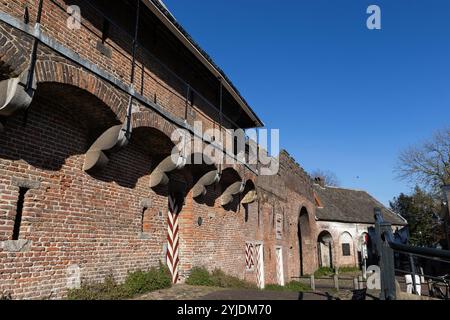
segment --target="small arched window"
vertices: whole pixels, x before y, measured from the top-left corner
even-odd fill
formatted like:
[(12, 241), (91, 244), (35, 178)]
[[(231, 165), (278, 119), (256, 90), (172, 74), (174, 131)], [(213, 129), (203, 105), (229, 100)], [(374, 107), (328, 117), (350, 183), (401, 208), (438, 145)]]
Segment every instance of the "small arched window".
[(352, 255), (352, 244), (353, 240), (351, 235), (347, 232), (341, 233), (340, 240), (342, 251), (342, 256), (347, 257)]

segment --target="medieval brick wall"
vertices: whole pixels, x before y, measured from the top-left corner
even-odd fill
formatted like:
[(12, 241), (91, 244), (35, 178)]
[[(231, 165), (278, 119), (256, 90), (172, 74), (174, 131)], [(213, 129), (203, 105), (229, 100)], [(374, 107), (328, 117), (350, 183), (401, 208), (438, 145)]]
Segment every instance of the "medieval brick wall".
[[(46, 97), (38, 96), (30, 108), (25, 125), (22, 116), (18, 115), (8, 121), (0, 143), (0, 148), (1, 228), (0, 241), (11, 239), (20, 186), (34, 185), (25, 195), (20, 238), (29, 242), (30, 246), (16, 252), (0, 249), (0, 291), (12, 292), (14, 298), (36, 298), (49, 297), (52, 293), (57, 297), (61, 297), (67, 281), (66, 268), (71, 265), (78, 265), (82, 270), (83, 280), (98, 281), (110, 273), (121, 281), (129, 270), (147, 268), (163, 259), (163, 246), (166, 236), (165, 230), (166, 226), (165, 215), (159, 218), (154, 211), (152, 219), (153, 229), (148, 238), (140, 237), (142, 208), (140, 204), (142, 199), (149, 197), (148, 174), (151, 158), (137, 146), (132, 144), (112, 157), (110, 165), (99, 175), (93, 178), (82, 171), (88, 136), (88, 131), (82, 122), (78, 121), (77, 110), (73, 110), (74, 105), (62, 106), (56, 104)], [(151, 211), (167, 206), (166, 197), (151, 194)]]
[[(284, 269), (285, 279), (290, 280), (301, 275), (300, 267), (302, 263), (304, 267), (303, 274), (313, 273), (317, 269), (316, 248), (316, 243), (310, 240), (316, 236), (315, 221), (315, 208), (313, 200), (312, 185), (309, 177), (305, 172), (286, 151), (281, 151), (279, 159), (280, 170), (276, 176), (261, 176), (256, 180), (261, 201), (261, 225), (259, 234), (264, 240), (266, 258), (265, 262), (268, 276), (266, 277), (267, 283), (277, 283), (276, 261), (275, 250), (278, 246), (283, 248)], [(308, 231), (303, 240), (303, 250), (301, 258), (299, 247), (300, 241), (298, 229), (301, 227)], [(277, 221), (281, 219), (281, 237), (277, 235)], [(308, 218), (301, 222), (299, 217), (304, 209)]]
[(0, 80), (17, 77), (23, 72), (24, 72), (28, 64), (28, 60), (29, 52), (31, 52), (31, 38), (23, 35), (21, 32), (11, 27), (4, 24), (0, 24)]
[[(123, 89), (41, 43), (38, 48), (35, 76), (38, 85), (29, 109), (1, 120), (4, 126), (0, 141), (0, 293), (11, 293), (14, 299), (63, 298), (74, 280), (99, 281), (112, 274), (119, 282), (126, 278), (127, 272), (151, 267), (166, 259), (168, 202), (169, 186), (150, 189), (150, 177), (162, 154), (170, 151), (170, 135), (177, 126), (175, 119), (191, 123), (195, 120), (201, 120), (205, 128), (218, 128), (218, 116), (204, 100), (187, 101), (172, 74), (143, 52), (139, 53), (135, 89), (147, 99), (157, 102), (173, 119), (160, 114), (141, 101), (135, 101), (132, 139), (126, 147), (108, 154), (109, 162), (102, 170), (89, 173), (83, 171), (86, 153), (97, 138), (109, 128), (125, 121), (129, 96)], [(241, 165), (235, 165), (232, 170), (242, 180), (255, 182), (259, 200), (248, 205), (240, 204), (242, 195), (235, 196), (233, 203), (226, 207), (221, 206), (220, 197), (232, 180), (208, 187), (206, 197), (193, 200), (191, 190), (194, 182), (191, 165), (169, 176), (183, 185), (186, 191), (183, 207), (179, 215), (180, 229), (180, 273), (182, 282), (194, 266), (204, 266), (211, 270), (219, 268), (230, 274), (256, 282), (258, 272), (246, 269), (246, 243), (263, 244), (265, 283), (278, 283), (276, 250), (281, 248), (283, 255), (282, 271), (286, 282), (299, 275), (301, 262), (307, 272), (313, 272), (316, 265), (315, 244), (316, 231), (314, 225), (314, 209), (310, 179), (288, 154), (283, 152), (280, 157), (280, 172), (274, 177), (259, 177)], [(43, 1), (42, 32), (65, 50), (71, 50), (125, 86), (130, 86), (130, 43), (117, 32), (106, 44), (111, 51), (109, 56), (98, 50), (99, 26), (94, 23), (96, 13), (83, 7), (83, 14), (92, 18), (84, 20), (82, 30), (76, 33), (66, 27), (65, 1)], [(33, 37), (0, 21), (0, 80), (17, 76), (29, 67)], [(30, 23), (25, 29), (32, 27), (36, 17), (36, 2), (14, 0), (0, 3), (0, 10), (21, 23), (27, 4)], [(306, 222), (301, 224), (307, 231), (303, 243), (303, 259), (300, 258), (298, 229), (301, 212), (306, 212)], [(225, 119), (223, 126), (232, 127)]]

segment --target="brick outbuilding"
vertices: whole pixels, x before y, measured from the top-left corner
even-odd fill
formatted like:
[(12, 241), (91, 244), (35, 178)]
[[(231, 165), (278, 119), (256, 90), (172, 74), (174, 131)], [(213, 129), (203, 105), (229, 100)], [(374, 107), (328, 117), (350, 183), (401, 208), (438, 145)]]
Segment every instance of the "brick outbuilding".
[(369, 232), (369, 228), (374, 227), (374, 209), (379, 207), (385, 220), (391, 223), (394, 229), (406, 226), (407, 222), (404, 218), (390, 210), (365, 191), (336, 187), (326, 186), (320, 178), (315, 180), (314, 187), (315, 199), (317, 207), (316, 213), (317, 227), (317, 236), (316, 240), (318, 249), (318, 263), (319, 267), (357, 267), (361, 266), (363, 256), (367, 249), (367, 245)]

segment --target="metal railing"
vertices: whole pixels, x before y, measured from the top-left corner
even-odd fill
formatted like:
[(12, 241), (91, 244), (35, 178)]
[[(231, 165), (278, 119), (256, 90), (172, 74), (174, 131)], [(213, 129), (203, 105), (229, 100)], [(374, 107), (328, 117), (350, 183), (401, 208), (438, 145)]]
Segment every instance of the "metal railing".
[[(411, 275), (412, 293), (419, 294), (418, 286), (422, 286), (422, 280), (428, 285), (429, 295), (436, 298), (449, 299), (449, 283), (445, 276), (439, 276), (435, 274), (426, 274), (422, 271), (419, 272), (419, 268), (423, 270), (418, 262), (418, 259), (430, 261), (434, 263), (438, 263), (450, 265), (450, 251), (406, 245), (395, 241), (391, 223), (384, 220), (380, 208), (375, 208), (375, 248), (378, 259), (380, 270), (380, 280), (381, 286), (380, 299), (385, 300), (393, 300), (397, 299), (396, 275)], [(397, 257), (397, 266), (404, 262), (408, 269), (402, 269), (401, 266), (396, 268), (396, 255)], [(445, 293), (436, 289), (439, 287), (445, 287)], [(419, 277), (419, 283), (416, 282)], [(439, 295), (436, 291), (440, 291)]]

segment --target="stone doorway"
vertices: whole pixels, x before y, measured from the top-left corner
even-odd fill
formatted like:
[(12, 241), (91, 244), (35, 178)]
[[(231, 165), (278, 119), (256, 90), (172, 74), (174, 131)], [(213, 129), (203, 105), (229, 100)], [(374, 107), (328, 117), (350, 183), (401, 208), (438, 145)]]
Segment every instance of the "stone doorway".
[(319, 234), (318, 241), (318, 246), (317, 244), (318, 252), (319, 266), (324, 267), (333, 268), (333, 255), (332, 251), (333, 245), (333, 240), (331, 235), (328, 231), (324, 231)]
[(300, 211), (298, 223), (298, 235), (300, 267), (300, 276), (304, 276), (306, 272), (305, 273), (305, 268), (306, 268), (305, 264), (307, 252), (315, 252), (313, 251), (308, 251), (308, 247), (310, 247), (311, 239), (311, 231), (308, 211), (304, 206)]

